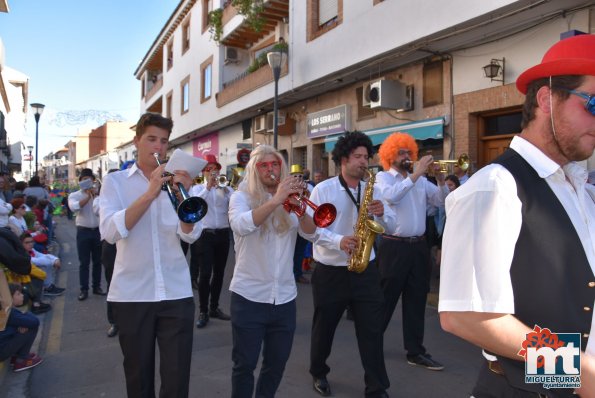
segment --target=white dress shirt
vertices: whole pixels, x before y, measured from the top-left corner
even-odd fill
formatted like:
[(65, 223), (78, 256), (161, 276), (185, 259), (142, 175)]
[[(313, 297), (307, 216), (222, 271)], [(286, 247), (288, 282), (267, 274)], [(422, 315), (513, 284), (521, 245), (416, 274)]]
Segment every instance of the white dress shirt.
[(444, 185), (440, 187), (435, 185), (421, 175), (414, 184), (409, 176), (405, 178), (394, 169), (392, 168), (385, 172), (379, 172), (376, 177), (376, 186), (380, 190), (382, 198), (387, 202), (390, 207), (397, 215), (396, 230), (387, 230), (386, 234), (395, 235), (401, 237), (414, 237), (424, 235), (426, 228), (426, 213), (428, 204), (437, 207), (444, 205), (444, 201), (449, 192), (448, 187)]
[[(516, 181), (507, 169), (497, 164), (491, 164), (481, 169), (462, 186), (451, 193), (446, 201), (447, 223), (444, 231), (439, 301), (439, 311), (465, 311), (514, 314), (514, 296), (509, 272), (522, 222), (521, 203), (517, 195)], [(517, 136), (513, 138), (510, 147), (521, 155), (547, 183), (564, 207), (578, 234), (590, 265), (595, 273), (595, 203), (586, 186), (587, 172), (574, 162), (561, 167), (529, 142)], [(595, 355), (595, 339), (589, 339), (586, 351)], [(591, 333), (595, 332), (595, 316), (592, 321)]]
[[(331, 203), (337, 208), (337, 216), (334, 222), (327, 228), (317, 228), (313, 249), (313, 256), (315, 261), (332, 266), (347, 266), (349, 257), (345, 251), (341, 250), (340, 243), (344, 236), (353, 236), (358, 217), (358, 210), (337, 176), (318, 183), (311, 193), (310, 200), (317, 205), (324, 203)], [(375, 216), (374, 220), (383, 225), (387, 231), (394, 230), (396, 222), (396, 216), (384, 200), (384, 215), (380, 218)], [(366, 185), (365, 181), (360, 181), (360, 203), (362, 203)], [(373, 199), (380, 199), (380, 192), (374, 187)], [(353, 196), (357, 201), (357, 189), (350, 188)], [(370, 261), (375, 260), (375, 253), (372, 248)], [(307, 210), (312, 214), (311, 209)]]
[(180, 245), (180, 239), (192, 244), (202, 233), (202, 225), (200, 221), (194, 224), (193, 230), (188, 234), (183, 232), (176, 212), (173, 208), (167, 193), (163, 191), (151, 204), (132, 229), (128, 230), (125, 224), (126, 209), (134, 203), (148, 188), (149, 182), (135, 163), (131, 168), (109, 174), (104, 178), (100, 198), (100, 235), (109, 243), (116, 244), (117, 252), (112, 279), (108, 295), (108, 301), (119, 302), (152, 302), (181, 299), (193, 296), (188, 265)]
[(0, 227), (6, 227), (8, 223), (10, 213), (13, 209), (11, 204), (4, 201), (0, 199)]
[(78, 226), (89, 228), (95, 228), (99, 227), (99, 208), (94, 205), (94, 200), (90, 200), (81, 208), (80, 202), (86, 199), (89, 196), (81, 190), (79, 190), (72, 193), (68, 196), (68, 203), (70, 210), (77, 213), (75, 223)]
[(230, 290), (253, 302), (266, 303), (280, 305), (292, 300), (298, 295), (293, 272), (293, 258), (297, 232), (306, 239), (313, 240), (314, 234), (310, 235), (303, 232), (299, 227), (298, 217), (294, 213), (290, 214), (291, 224), (289, 230), (281, 236), (271, 227), (271, 216), (261, 226), (256, 226), (253, 221), (251, 204), (249, 195), (242, 191), (237, 191), (232, 194), (229, 209), (229, 218), (235, 241), (236, 262), (234, 272), (230, 286)]
[(206, 229), (218, 229), (229, 228), (229, 219), (228, 217), (229, 203), (233, 190), (229, 187), (215, 187), (209, 190), (207, 189), (206, 184), (198, 184), (191, 187), (189, 194), (191, 196), (195, 196), (203, 198), (207, 202), (208, 208), (207, 214), (205, 216), (202, 220), (203, 226)]

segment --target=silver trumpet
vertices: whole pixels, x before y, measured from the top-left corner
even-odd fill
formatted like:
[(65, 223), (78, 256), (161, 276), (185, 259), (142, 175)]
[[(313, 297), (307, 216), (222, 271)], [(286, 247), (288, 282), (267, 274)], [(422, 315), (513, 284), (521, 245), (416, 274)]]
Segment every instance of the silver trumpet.
[[(182, 200), (180, 201), (173, 187), (173, 183), (170, 178), (167, 182), (163, 183), (162, 190), (167, 191), (169, 197), (173, 207), (177, 214), (181, 222), (194, 224), (199, 221), (207, 214), (208, 206), (204, 199), (197, 197), (190, 197), (183, 184), (177, 183), (178, 190)], [(158, 153), (153, 153), (158, 165), (161, 165)], [(173, 174), (167, 172), (162, 176), (173, 176)]]

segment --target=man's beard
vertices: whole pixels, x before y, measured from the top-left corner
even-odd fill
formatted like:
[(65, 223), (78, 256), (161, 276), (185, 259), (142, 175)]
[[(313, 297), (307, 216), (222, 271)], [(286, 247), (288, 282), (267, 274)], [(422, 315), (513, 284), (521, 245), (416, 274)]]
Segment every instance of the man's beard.
[(398, 166), (400, 170), (410, 172), (410, 173), (413, 172), (413, 162), (409, 159), (404, 159), (399, 162)]

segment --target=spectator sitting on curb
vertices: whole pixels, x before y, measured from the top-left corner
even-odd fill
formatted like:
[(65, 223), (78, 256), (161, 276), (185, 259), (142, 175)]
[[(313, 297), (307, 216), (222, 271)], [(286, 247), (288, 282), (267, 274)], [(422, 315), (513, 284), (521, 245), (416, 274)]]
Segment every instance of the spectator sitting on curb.
[(42, 253), (34, 249), (34, 240), (30, 233), (23, 233), (20, 237), (23, 246), (28, 252), (31, 257), (31, 262), (36, 266), (42, 269), (47, 274), (43, 284), (44, 292), (46, 296), (57, 296), (63, 294), (65, 289), (55, 286), (55, 280), (54, 269), (56, 272), (60, 269), (61, 265), (60, 259), (54, 255)]
[(24, 313), (15, 308), (22, 306), (24, 302), (24, 297), (21, 286), (16, 284), (9, 284), (10, 293), (12, 297), (13, 307), (9, 309), (9, 313), (6, 328), (0, 332), (0, 362), (10, 358), (14, 373), (35, 367), (43, 361), (41, 357), (30, 351), (32, 345), (37, 335), (39, 328), (39, 321), (37, 317), (29, 312)]

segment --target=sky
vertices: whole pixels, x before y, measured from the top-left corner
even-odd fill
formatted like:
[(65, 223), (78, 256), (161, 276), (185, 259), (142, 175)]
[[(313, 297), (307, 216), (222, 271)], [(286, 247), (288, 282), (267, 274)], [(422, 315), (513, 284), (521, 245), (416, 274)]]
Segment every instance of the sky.
[[(41, 103), (46, 106), (39, 122), (39, 158), (61, 148), (76, 135), (79, 129), (94, 128), (103, 124), (105, 115), (122, 118), (133, 123), (138, 119), (140, 110), (140, 83), (134, 76), (134, 71), (181, 0), (8, 0), (9, 13), (0, 13), (0, 37), (5, 47), (5, 66), (29, 76), (29, 103)], [(35, 120), (29, 107), (27, 121), (27, 131), (23, 140), (26, 146), (35, 144)]]

